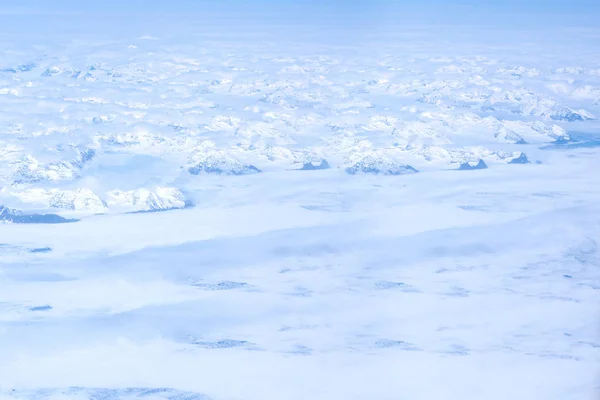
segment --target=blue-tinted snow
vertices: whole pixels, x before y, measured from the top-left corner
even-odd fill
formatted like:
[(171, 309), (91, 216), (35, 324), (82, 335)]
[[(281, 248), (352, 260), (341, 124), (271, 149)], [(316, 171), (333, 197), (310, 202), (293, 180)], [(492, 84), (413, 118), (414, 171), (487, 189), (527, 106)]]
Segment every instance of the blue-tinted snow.
[(374, 2), (266, 3), (171, 1), (101, 2), (25, 0), (0, 9), (0, 267), (0, 399), (324, 399), (590, 399), (598, 392), (600, 345), (598, 333), (600, 209), (600, 49), (597, 5), (583, 2), (465, 2)]

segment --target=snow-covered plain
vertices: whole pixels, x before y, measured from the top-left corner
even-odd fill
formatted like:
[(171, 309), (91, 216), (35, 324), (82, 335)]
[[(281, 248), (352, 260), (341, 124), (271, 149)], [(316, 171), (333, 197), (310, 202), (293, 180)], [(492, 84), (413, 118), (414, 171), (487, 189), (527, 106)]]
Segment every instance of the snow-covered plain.
[(133, 15), (59, 10), (34, 13), (19, 7), (0, 13), (0, 320), (0, 399), (202, 399), (209, 400), (592, 399), (600, 395), (600, 123), (600, 28), (562, 15), (497, 15), (493, 21), (446, 16), (446, 20), (376, 10), (345, 13), (343, 18), (298, 14), (296, 20), (258, 14), (249, 19), (223, 18), (223, 9), (175, 14), (152, 10)]

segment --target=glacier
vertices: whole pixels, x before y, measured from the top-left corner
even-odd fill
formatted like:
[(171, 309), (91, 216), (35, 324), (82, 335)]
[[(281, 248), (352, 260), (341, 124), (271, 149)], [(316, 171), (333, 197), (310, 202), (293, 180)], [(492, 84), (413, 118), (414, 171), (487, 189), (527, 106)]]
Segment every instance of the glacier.
[(280, 400), (447, 399), (534, 400), (592, 399), (600, 394), (600, 120), (600, 7), (586, 0), (535, 2), (350, 1), (346, 2), (128, 1), (22, 0), (0, 9), (0, 284), (0, 400), (115, 399)]

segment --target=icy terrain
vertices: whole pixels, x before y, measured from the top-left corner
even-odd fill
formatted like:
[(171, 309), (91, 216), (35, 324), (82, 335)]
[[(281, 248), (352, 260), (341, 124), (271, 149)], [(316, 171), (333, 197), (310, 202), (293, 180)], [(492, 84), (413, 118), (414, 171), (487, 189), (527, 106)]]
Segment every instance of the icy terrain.
[(600, 373), (600, 29), (584, 15), (504, 16), (484, 24), (457, 16), (442, 21), (387, 12), (381, 6), (331, 19), (299, 13), (296, 21), (248, 11), (248, 19), (222, 18), (223, 9), (193, 7), (178, 14), (157, 12), (149, 1), (147, 12), (119, 14), (111, 0), (103, 11), (60, 8), (32, 13), (17, 5), (0, 13), (0, 302), (0, 399), (200, 399), (204, 400), (593, 399), (599, 395)]

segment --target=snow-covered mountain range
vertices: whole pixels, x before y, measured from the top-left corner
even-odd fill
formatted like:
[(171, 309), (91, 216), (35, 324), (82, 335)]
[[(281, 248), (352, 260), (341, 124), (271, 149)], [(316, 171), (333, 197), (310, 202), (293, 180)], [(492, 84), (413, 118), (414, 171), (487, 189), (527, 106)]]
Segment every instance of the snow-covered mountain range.
[(451, 169), (482, 161), (487, 167), (535, 161), (529, 154), (541, 145), (571, 141), (570, 132), (581, 130), (579, 125), (600, 115), (600, 72), (596, 65), (521, 65), (488, 57), (405, 58), (388, 54), (380, 58), (338, 58), (333, 54), (231, 55), (221, 50), (201, 57), (192, 54), (155, 51), (156, 42), (137, 38), (128, 43), (95, 44), (86, 49), (65, 45), (56, 54), (15, 54), (2, 60), (0, 71), (0, 204), (20, 209), (84, 215), (118, 212), (163, 210), (183, 207), (194, 202), (183, 193), (207, 175), (232, 176), (294, 170), (303, 165), (324, 165), (340, 173), (393, 175)]

